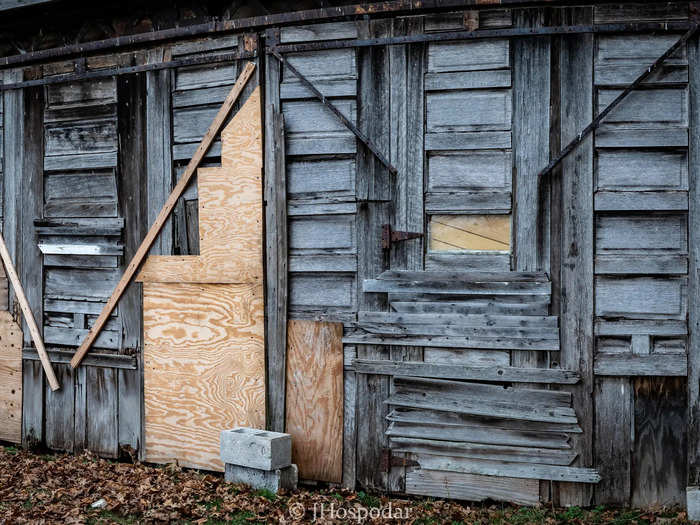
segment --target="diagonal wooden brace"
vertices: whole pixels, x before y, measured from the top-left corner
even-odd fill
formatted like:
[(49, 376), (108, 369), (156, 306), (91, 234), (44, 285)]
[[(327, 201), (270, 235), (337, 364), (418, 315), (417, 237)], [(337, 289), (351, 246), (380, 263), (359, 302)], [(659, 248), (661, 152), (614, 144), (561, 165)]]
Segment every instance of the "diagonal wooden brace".
[(301, 73), (293, 66), (273, 47), (269, 51), (279, 62), (287, 67), (289, 71), (297, 77), (302, 83), (308, 89), (360, 140), (387, 169), (393, 175), (397, 175), (397, 170), (384, 155), (358, 127), (353, 123), (334, 105)]

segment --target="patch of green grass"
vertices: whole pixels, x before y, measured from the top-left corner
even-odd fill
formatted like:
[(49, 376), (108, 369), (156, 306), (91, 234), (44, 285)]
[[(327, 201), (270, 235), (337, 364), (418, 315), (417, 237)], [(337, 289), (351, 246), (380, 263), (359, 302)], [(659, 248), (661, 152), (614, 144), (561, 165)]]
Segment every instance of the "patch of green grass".
[(633, 523), (636, 525), (643, 525), (649, 523), (649, 521), (645, 519), (639, 519), (643, 513), (641, 511), (633, 510), (628, 510), (623, 512), (610, 521), (610, 525), (625, 525)]
[(43, 461), (50, 462), (56, 461), (56, 459), (57, 459), (55, 455), (47, 454), (40, 456)]
[(248, 521), (255, 516), (250, 512), (242, 512), (235, 514), (232, 518), (228, 523), (235, 525), (248, 525), (252, 522)]
[(88, 524), (92, 524), (97, 525), (105, 522), (112, 523), (116, 523), (122, 525), (134, 524), (138, 522), (138, 517), (129, 515), (127, 516), (123, 516), (119, 514), (106, 509), (99, 512), (98, 516), (88, 520)]
[(357, 493), (359, 502), (366, 507), (378, 507), (382, 504), (379, 498), (373, 495), (368, 494), (363, 491)]
[(332, 496), (333, 498), (342, 503), (344, 501), (344, 497), (339, 493), (333, 493)]
[(19, 448), (14, 446), (5, 446), (4, 449), (5, 452), (10, 455), (15, 455), (19, 452)]
[(413, 522), (416, 525), (436, 525), (439, 523), (436, 518), (426, 517), (422, 518), (419, 518)]
[(508, 522), (514, 525), (523, 525), (535, 523), (544, 523), (547, 516), (546, 510), (542, 508), (532, 507), (521, 507), (514, 511), (508, 520)]
[(33, 508), (34, 504), (34, 503), (32, 500), (31, 496), (25, 500), (22, 505), (23, 508), (28, 510), (29, 509)]
[(268, 500), (269, 501), (275, 501), (277, 498), (277, 494), (267, 489), (260, 489), (255, 492), (255, 496), (261, 497)]
[(208, 510), (212, 510), (212, 509), (217, 511), (220, 510), (221, 506), (223, 503), (223, 499), (219, 498), (216, 498), (212, 500), (203, 500), (199, 502), (202, 505)]
[(568, 508), (562, 513), (556, 516), (565, 523), (570, 522), (576, 520), (580, 520), (584, 518), (585, 514), (584, 510), (577, 506), (573, 506)]

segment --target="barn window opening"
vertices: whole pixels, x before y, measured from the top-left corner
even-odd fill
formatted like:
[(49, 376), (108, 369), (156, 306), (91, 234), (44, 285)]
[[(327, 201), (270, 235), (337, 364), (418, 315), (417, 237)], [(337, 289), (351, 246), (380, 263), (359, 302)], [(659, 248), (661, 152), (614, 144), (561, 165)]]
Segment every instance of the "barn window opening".
[(431, 215), (429, 225), (429, 232), (430, 238), (429, 247), (430, 251), (473, 251), (510, 252), (511, 226), (511, 218), (510, 214), (496, 215)]

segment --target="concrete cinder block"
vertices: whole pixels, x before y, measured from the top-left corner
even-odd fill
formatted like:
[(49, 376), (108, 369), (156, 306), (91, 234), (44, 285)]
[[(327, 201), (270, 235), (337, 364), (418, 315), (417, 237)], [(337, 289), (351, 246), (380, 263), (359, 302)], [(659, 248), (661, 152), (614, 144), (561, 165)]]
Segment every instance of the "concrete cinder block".
[(291, 435), (287, 434), (243, 427), (228, 430), (221, 431), (220, 444), (220, 455), (223, 463), (259, 469), (268, 471), (291, 466)]
[(297, 489), (298, 477), (298, 470), (296, 465), (292, 464), (284, 468), (272, 470), (271, 471), (230, 464), (225, 464), (225, 481), (235, 483), (242, 483), (250, 486), (256, 489), (265, 489), (275, 493), (282, 489), (293, 490)]
[(687, 504), (687, 509), (688, 519), (692, 521), (700, 521), (700, 487), (696, 486), (690, 486), (686, 488)]

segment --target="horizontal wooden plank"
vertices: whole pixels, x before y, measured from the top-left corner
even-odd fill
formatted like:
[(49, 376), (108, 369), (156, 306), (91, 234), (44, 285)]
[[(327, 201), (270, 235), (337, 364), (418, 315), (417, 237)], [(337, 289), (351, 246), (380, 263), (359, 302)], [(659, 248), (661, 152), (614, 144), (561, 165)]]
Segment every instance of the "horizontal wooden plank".
[(45, 281), (44, 290), (45, 298), (68, 299), (97, 298), (105, 298), (109, 296), (116, 285), (119, 278), (119, 272), (111, 270), (97, 270), (49, 268), (45, 272)]
[(361, 321), (356, 324), (356, 329), (376, 335), (399, 337), (406, 336), (459, 336), (478, 338), (491, 338), (502, 339), (508, 342), (513, 339), (522, 339), (526, 340), (537, 339), (545, 340), (550, 339), (559, 340), (559, 328), (544, 326), (524, 326), (520, 327), (480, 325), (455, 323), (448, 324), (438, 323), (405, 323), (396, 321), (392, 322), (373, 322)]
[(359, 311), (357, 320), (362, 323), (379, 323), (394, 324), (398, 326), (413, 325), (426, 325), (457, 326), (481, 328), (493, 328), (497, 327), (504, 328), (531, 328), (558, 329), (558, 316), (500, 315), (473, 315), (456, 313), (422, 314), (370, 311)]
[(576, 457), (576, 453), (566, 449), (557, 449), (533, 447), (481, 444), (466, 442), (454, 442), (404, 437), (392, 437), (389, 442), (392, 452), (416, 454), (425, 454), (487, 460), (506, 461), (521, 463), (530, 463), (569, 466)]
[(435, 426), (452, 427), (464, 433), (468, 433), (470, 428), (485, 429), (497, 429), (527, 433), (548, 433), (559, 435), (582, 433), (582, 429), (577, 424), (533, 421), (512, 419), (484, 418), (478, 416), (453, 412), (425, 409), (402, 408), (396, 407), (386, 417), (387, 421), (408, 424), (413, 424), (420, 428)]
[(286, 43), (312, 41), (358, 38), (358, 32), (357, 23), (352, 21), (346, 22), (336, 22), (294, 26), (284, 27), (280, 29), (280, 43)]
[(114, 255), (121, 256), (123, 253), (123, 245), (119, 244), (59, 244), (40, 242), (38, 246), (42, 254), (47, 255)]
[[(355, 97), (357, 94), (357, 82), (356, 78), (350, 78), (328, 79), (322, 78), (313, 80), (314, 87), (326, 97)], [(316, 94), (303, 84), (299, 82), (285, 82), (280, 85), (280, 99), (284, 101), (292, 99), (316, 99)]]
[(597, 148), (635, 148), (658, 147), (688, 147), (688, 131), (686, 127), (669, 127), (665, 126), (661, 129), (621, 129), (602, 126), (595, 131), (595, 144)]
[(425, 268), (429, 271), (442, 271), (454, 269), (461, 269), (465, 271), (507, 271), (511, 268), (510, 259), (510, 253), (492, 252), (494, 253), (482, 252), (477, 253), (461, 252), (427, 252), (425, 260)]
[(398, 376), (469, 380), (514, 382), (522, 383), (575, 384), (580, 380), (577, 372), (558, 369), (522, 368), (508, 366), (500, 367), (470, 366), (453, 364), (447, 365), (419, 362), (382, 360), (372, 360), (354, 359), (351, 364), (351, 369), (359, 373)]
[(454, 271), (422, 271), (400, 270), (388, 270), (381, 273), (377, 278), (378, 280), (393, 281), (418, 282), (423, 281), (448, 281), (454, 283), (548, 283), (550, 282), (549, 276), (544, 272), (518, 272), (484, 271), (476, 272)]
[(642, 354), (624, 353), (607, 354), (599, 353), (595, 356), (594, 367), (594, 374), (602, 376), (687, 376), (687, 355), (683, 353)]
[(447, 72), (439, 73), (427, 73), (424, 77), (424, 87), (425, 91), (437, 91), (498, 88), (507, 88), (511, 86), (511, 71), (506, 69), (500, 70), (474, 71)]
[[(72, 346), (79, 346), (88, 334), (89, 329), (82, 329), (66, 328), (50, 326), (44, 326), (44, 341), (49, 344)], [(121, 331), (103, 329), (98, 336), (93, 345), (96, 348), (103, 348), (116, 350), (120, 348), (121, 338)]]
[[(89, 352), (81, 363), (86, 366), (110, 368), (136, 370), (137, 368), (137, 361), (135, 356), (131, 356), (120, 354), (102, 354), (98, 352)], [(75, 352), (71, 350), (61, 350), (48, 348), (47, 352), (52, 363), (65, 364), (69, 363)], [(22, 355), (23, 359), (37, 361), (39, 358), (37, 351), (32, 348), (24, 348)]]
[(427, 70), (432, 73), (437, 72), (483, 70), (505, 68), (510, 65), (509, 40), (485, 39), (483, 40), (467, 40), (458, 42), (432, 43), (428, 44), (428, 63)]
[(43, 260), (44, 267), (61, 267), (84, 268), (116, 268), (120, 266), (118, 256), (91, 256), (69, 255), (44, 255)]
[(286, 150), (287, 156), (330, 155), (344, 155), (355, 154), (357, 147), (356, 143), (357, 139), (351, 132), (329, 132), (322, 135), (314, 134), (298, 134), (290, 136), (286, 135)]
[(623, 336), (640, 335), (663, 336), (684, 336), (688, 334), (688, 328), (686, 320), (659, 320), (651, 319), (649, 320), (624, 320), (614, 321), (596, 320), (595, 325), (595, 334), (601, 336)]
[(426, 151), (444, 151), (467, 150), (500, 149), (511, 149), (511, 131), (481, 131), (479, 132), (425, 132), (424, 147)]
[(565, 433), (529, 431), (501, 428), (487, 420), (480, 425), (464, 426), (414, 423), (395, 421), (390, 423), (385, 434), (393, 438), (398, 437), (426, 439), (433, 439), (445, 442), (461, 442), (478, 443), (494, 445), (518, 446), (565, 450), (571, 448), (570, 437)]
[(497, 350), (559, 351), (559, 339), (553, 339), (486, 337), (444, 336), (435, 335), (423, 336), (418, 335), (410, 336), (398, 336), (378, 335), (367, 333), (350, 333), (343, 338), (343, 342), (358, 345), (418, 346), (428, 346), (440, 348), (471, 348)]
[[(65, 300), (46, 298), (44, 301), (44, 311), (47, 312), (80, 313), (95, 315), (99, 315), (103, 309), (105, 303), (101, 301), (87, 301)], [(119, 309), (114, 309), (116, 310), (112, 313), (112, 317), (116, 317)]]
[(604, 149), (598, 151), (597, 158), (596, 180), (597, 190), (613, 190), (617, 191), (634, 190), (657, 190), (688, 190), (688, 168), (687, 151), (681, 150), (651, 150), (641, 151), (633, 149)]
[(679, 278), (631, 277), (622, 278), (606, 277), (595, 277), (595, 314), (601, 316), (638, 318), (661, 317), (681, 319), (685, 318), (687, 310), (687, 284), (685, 279)]
[(687, 253), (687, 214), (681, 213), (662, 215), (648, 214), (613, 215), (601, 214), (596, 217), (596, 254), (602, 254), (609, 251), (624, 251), (628, 253), (661, 254), (670, 252)]
[(500, 150), (488, 150), (467, 152), (431, 154), (428, 158), (428, 192), (463, 192), (473, 190), (480, 190), (510, 192), (512, 185), (512, 163), (510, 151)]
[(506, 191), (502, 192), (490, 192), (482, 191), (480, 192), (452, 192), (440, 193), (432, 192), (426, 193), (425, 200), (425, 207), (426, 213), (445, 214), (455, 213), (460, 214), (467, 212), (474, 213), (510, 213), (511, 207), (511, 193)]
[(213, 36), (215, 37), (177, 43), (173, 45), (170, 49), (172, 56), (176, 57), (180, 57), (197, 54), (205, 54), (224, 49), (228, 50), (238, 48), (238, 43), (239, 35), (235, 35)]
[[(356, 51), (349, 48), (339, 48), (299, 53), (289, 53), (285, 55), (285, 60), (300, 73), (314, 83), (319, 79), (357, 79)], [(285, 63), (282, 68), (282, 84), (295, 83), (300, 83), (299, 78), (291, 72)]]
[(645, 274), (658, 274), (681, 275), (686, 274), (688, 270), (688, 258), (684, 255), (598, 255), (595, 259), (595, 274), (622, 275)]
[(332, 310), (354, 311), (356, 307), (356, 284), (354, 275), (342, 274), (323, 274), (291, 273), (289, 283), (289, 301), (290, 309), (297, 310), (320, 310), (325, 314), (330, 314)]
[[(605, 126), (615, 124), (627, 127), (641, 127), (646, 128), (651, 125), (656, 126), (660, 125), (681, 127), (687, 125), (688, 119), (688, 108), (687, 91), (683, 88), (662, 88), (664, 89), (642, 90), (632, 91), (625, 99), (625, 103), (621, 104), (611, 111), (605, 119)], [(620, 94), (622, 90), (612, 89), (598, 89), (598, 112), (602, 111), (606, 107)]]
[(532, 315), (546, 315), (548, 310), (549, 301), (534, 302), (522, 303), (494, 302), (486, 300), (482, 301), (460, 302), (417, 301), (399, 300), (391, 300), (391, 305), (393, 309), (399, 312), (412, 313), (446, 313), (477, 314)]
[(511, 128), (512, 99), (510, 90), (473, 90), (430, 92), (426, 96), (426, 132), (496, 131), (505, 131)]
[(289, 271), (301, 273), (310, 272), (357, 272), (357, 259), (356, 255), (298, 255), (288, 257)]
[(504, 282), (484, 280), (480, 280), (474, 271), (475, 281), (454, 281), (438, 279), (430, 280), (430, 276), (415, 281), (405, 280), (367, 279), (363, 281), (363, 291), (378, 293), (421, 293), (478, 296), (511, 295), (531, 295), (546, 296), (551, 294), (551, 282), (524, 282), (520, 281)]
[(658, 192), (650, 191), (600, 191), (595, 194), (594, 206), (596, 211), (686, 211), (688, 208), (688, 194), (684, 191), (662, 191)]
[(339, 253), (354, 253), (356, 249), (355, 215), (346, 215), (312, 216), (303, 216), (290, 218), (288, 226), (289, 234), (289, 248), (291, 252), (308, 251), (322, 252), (333, 251)]
[(351, 158), (342, 158), (338, 159), (298, 160), (288, 161), (286, 167), (288, 199), (301, 198), (310, 198), (314, 197), (323, 198), (346, 195), (351, 197), (355, 192), (355, 173), (356, 169), (355, 160)]
[(506, 501), (521, 505), (538, 505), (540, 500), (538, 480), (475, 475), (469, 474), (422, 469), (407, 472), (405, 480), (405, 490), (407, 494), (471, 501), (481, 501), (485, 500)]
[(596, 5), (594, 9), (594, 20), (596, 24), (619, 22), (627, 22), (684, 20), (688, 19), (688, 2), (683, 1), (679, 2), (663, 2), (659, 3), (651, 2), (634, 2), (615, 4), (606, 4)]
[(116, 168), (117, 164), (117, 152), (115, 151), (92, 153), (79, 153), (44, 157), (44, 171), (86, 170), (108, 168)]
[(326, 215), (334, 215), (355, 214), (357, 211), (357, 204), (354, 202), (329, 202), (289, 200), (287, 210), (288, 216), (303, 216)]
[(600, 481), (600, 477), (596, 469), (551, 465), (527, 464), (498, 461), (481, 460), (422, 454), (412, 456), (423, 469), (459, 472), (492, 476), (504, 476), (509, 477), (583, 483), (596, 483)]
[[(330, 110), (317, 100), (310, 101), (292, 101), (286, 102), (282, 105), (285, 125), (285, 132), (289, 134), (302, 133), (321, 133), (338, 132), (349, 133), (344, 125)], [(355, 99), (334, 99), (333, 104), (342, 114), (352, 122), (355, 122), (357, 114)]]

